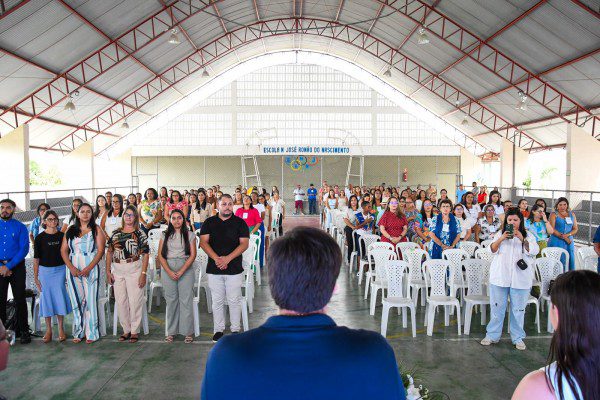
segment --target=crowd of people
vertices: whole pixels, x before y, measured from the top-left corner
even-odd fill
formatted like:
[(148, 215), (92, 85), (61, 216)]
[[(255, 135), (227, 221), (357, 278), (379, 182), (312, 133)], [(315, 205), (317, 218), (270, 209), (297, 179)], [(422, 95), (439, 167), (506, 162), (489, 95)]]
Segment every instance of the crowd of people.
[[(240, 333), (242, 274), (242, 253), (248, 248), (250, 235), (261, 235), (260, 266), (265, 264), (271, 234), (281, 236), (287, 207), (276, 186), (269, 194), (265, 189), (238, 187), (231, 196), (216, 186), (203, 190), (147, 189), (145, 193), (123, 195), (110, 192), (97, 196), (94, 206), (74, 198), (70, 215), (63, 219), (46, 203), (40, 204), (29, 228), (14, 218), (15, 204), (10, 198), (0, 201), (0, 235), (4, 240), (0, 248), (0, 320), (7, 324), (7, 291), (10, 284), (16, 308), (16, 333), (23, 345), (31, 341), (25, 297), (25, 258), (32, 243), (34, 276), (40, 299), (40, 315), (47, 323), (43, 342), (52, 342), (52, 317), (58, 317), (58, 341), (65, 341), (64, 316), (73, 313), (73, 342), (95, 343), (100, 337), (98, 323), (99, 274), (106, 273), (106, 282), (112, 286), (122, 332), (119, 341), (138, 342), (150, 256), (149, 234), (155, 229), (161, 230), (156, 261), (162, 273), (163, 295), (166, 301), (166, 342), (171, 343), (180, 334), (186, 344), (194, 341), (193, 314), (194, 261), (198, 250), (208, 255), (206, 271), (212, 298), (214, 341), (222, 341), (225, 329), (225, 306), (229, 307), (231, 333)], [(499, 191), (476, 186), (469, 192), (459, 185), (455, 202), (449, 198), (446, 189), (418, 188), (332, 186), (325, 182), (318, 190), (312, 183), (305, 193), (299, 184), (294, 191), (294, 214), (304, 213), (304, 195), (309, 195), (309, 214), (321, 215), (323, 225), (335, 224), (334, 213), (342, 213), (349, 255), (357, 247), (356, 236), (378, 232), (382, 241), (394, 244), (413, 240), (434, 258), (441, 258), (443, 251), (457, 246), (460, 241), (489, 241), (494, 258), (490, 272), (491, 316), (483, 346), (498, 342), (509, 300), (511, 309), (510, 336), (517, 349), (525, 350), (523, 326), (524, 305), (531, 289), (531, 271), (512, 269), (522, 260), (538, 257), (545, 246), (562, 247), (571, 254), (568, 270), (574, 270), (573, 238), (577, 231), (577, 221), (566, 198), (559, 198), (552, 213), (541, 198), (530, 209), (526, 199), (503, 201)], [(393, 351), (377, 337), (354, 333), (350, 330), (330, 331), (335, 324), (324, 312), (339, 273), (342, 255), (330, 237), (318, 229), (300, 228), (274, 242), (269, 253), (269, 283), (274, 300), (281, 309), (280, 316), (269, 319), (263, 326), (286, 330), (285, 340), (260, 329), (229, 337), (210, 353), (203, 385), (204, 397), (218, 386), (220, 395), (225, 395), (219, 382), (228, 380), (240, 354), (225, 351), (239, 340), (238, 348), (261, 343), (267, 345), (256, 365), (277, 372), (278, 347), (294, 343), (299, 368), (304, 368), (332, 339), (333, 332), (346, 340), (359, 340), (373, 348), (365, 365), (378, 366), (390, 382), (382, 395), (402, 399)], [(583, 336), (598, 329), (598, 275), (588, 271), (575, 271), (559, 276), (552, 288), (552, 322), (556, 328), (552, 343), (551, 365), (526, 377), (516, 390), (514, 399), (541, 398), (551, 392), (571, 393), (574, 398), (597, 399), (597, 365), (590, 366), (582, 350), (598, 357), (598, 344)], [(324, 333), (314, 336), (309, 349), (302, 337), (308, 326)], [(583, 309), (589, 318), (575, 319)], [(322, 366), (322, 377), (334, 366)], [(328, 391), (326, 378), (320, 384), (322, 390)], [(248, 380), (248, 384), (259, 385), (260, 381)]]

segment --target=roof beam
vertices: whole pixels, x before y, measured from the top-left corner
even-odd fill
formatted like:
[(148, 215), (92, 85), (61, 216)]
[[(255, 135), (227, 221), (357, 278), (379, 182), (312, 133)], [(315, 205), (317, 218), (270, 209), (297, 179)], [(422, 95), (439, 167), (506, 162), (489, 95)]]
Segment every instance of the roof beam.
[[(166, 70), (157, 80), (142, 86), (123, 98), (139, 108), (166, 91), (170, 87), (196, 72), (201, 71), (205, 66), (245, 45), (268, 37), (299, 34), (322, 37), (342, 42), (356, 47), (382, 60), (392, 60), (391, 67), (419, 84), (434, 74), (390, 45), (366, 32), (360, 30), (355, 27), (325, 20), (306, 18), (286, 18), (258, 22), (238, 28), (207, 43), (199, 50), (199, 54), (195, 52)], [(526, 149), (543, 145), (530, 137), (524, 132), (485, 106), (476, 102), (466, 94), (437, 76), (427, 88), (434, 94), (453, 106), (456, 98), (469, 103), (467, 113), (478, 123), (493, 130), (499, 135)], [(106, 129), (116, 124), (136, 110), (123, 110), (115, 105), (97, 116), (84, 125)], [(58, 147), (66, 152), (76, 147), (74, 136), (70, 134), (51, 147)], [(486, 148), (462, 133), (464, 142), (463, 146)]]
[[(68, 4), (63, 0), (58, 0), (60, 4), (64, 7), (69, 11), (86, 25), (105, 38), (108, 42), (112, 42), (113, 39), (104, 32), (76, 10)], [(115, 43), (118, 48), (128, 54), (134, 62), (140, 66), (145, 70), (155, 77), (157, 76), (157, 73), (150, 68), (140, 60), (132, 54), (131, 50), (126, 48), (117, 40)], [(179, 94), (183, 95), (182, 93)]]
[[(43, 114), (65, 100), (71, 92), (80, 88), (82, 84), (88, 84), (137, 52), (160, 38), (177, 24), (170, 16), (177, 16), (179, 24), (196, 15), (203, 12), (214, 4), (225, 0), (178, 0), (162, 8), (121, 35), (108, 43), (71, 67), (54, 79), (46, 83), (0, 114), (0, 119), (14, 129), (19, 126)], [(31, 113), (34, 117), (24, 118), (19, 114), (23, 111)], [(127, 53), (121, 49), (119, 43), (131, 50)], [(74, 83), (76, 79), (80, 84)]]
[(340, 0), (336, 15), (334, 21), (334, 22), (338, 22), (344, 5), (345, 0)]
[[(418, 24), (429, 11), (429, 15), (425, 24), (429, 32), (445, 42), (452, 47), (466, 55), (495, 75), (518, 90), (522, 90), (533, 102), (537, 103), (557, 117), (565, 119), (564, 114), (575, 111), (577, 124), (580, 119), (594, 118), (594, 125), (600, 127), (600, 123), (596, 123), (596, 119), (600, 121), (600, 117), (593, 117), (588, 109), (543, 80), (538, 76), (516, 61), (483, 40), (450, 18), (433, 8), (422, 0), (377, 0)], [(525, 84), (517, 85), (525, 78)], [(420, 7), (415, 7), (415, 3), (419, 3)]]
[(579, 0), (571, 0), (572, 2), (587, 12), (591, 14), (597, 18), (600, 19), (600, 12), (597, 12), (599, 11), (593, 9), (586, 4)]
[(7, 4), (7, 0), (0, 0), (0, 20), (21, 8), (23, 6), (30, 2), (32, 0), (24, 0), (13, 2), (9, 2), (12, 4)]
[[(512, 27), (530, 14), (548, 1), (549, 0), (540, 0), (534, 5), (504, 26), (489, 37), (483, 43), (488, 43)], [(442, 69), (437, 75), (442, 75), (447, 72), (466, 59), (469, 56), (465, 54), (453, 62)], [(411, 97), (421, 90), (421, 87), (412, 92), (409, 97)], [(475, 48), (468, 53), (474, 52), (478, 48)]]
[[(23, 62), (35, 67), (45, 72), (53, 75), (53, 79), (59, 76), (59, 73), (53, 71), (46, 67), (36, 63), (31, 60), (22, 57), (14, 53), (0, 47), (0, 52), (4, 53)], [(82, 84), (76, 80), (72, 80), (75, 84), (80, 85), (88, 91), (94, 94), (107, 100), (114, 101), (120, 101), (116, 99), (107, 95), (87, 86)]]
[(257, 5), (257, 1), (256, 0), (252, 0), (253, 2), (254, 10), (256, 15), (257, 21), (259, 21), (261, 20), (258, 7)]

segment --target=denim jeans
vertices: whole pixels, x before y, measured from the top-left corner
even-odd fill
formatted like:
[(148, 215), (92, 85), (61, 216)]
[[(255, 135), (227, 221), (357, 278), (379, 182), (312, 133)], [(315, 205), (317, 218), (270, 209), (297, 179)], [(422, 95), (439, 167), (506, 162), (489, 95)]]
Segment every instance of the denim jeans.
[(498, 341), (501, 337), (508, 299), (510, 296), (510, 333), (513, 345), (526, 337), (523, 327), (525, 310), (529, 297), (530, 289), (519, 289), (490, 285), (490, 299), (491, 317), (487, 327), (487, 337), (494, 341)]
[(309, 198), (308, 200), (309, 204), (309, 214), (314, 215), (312, 214), (316, 215), (317, 214), (316, 199), (317, 198), (313, 199)]

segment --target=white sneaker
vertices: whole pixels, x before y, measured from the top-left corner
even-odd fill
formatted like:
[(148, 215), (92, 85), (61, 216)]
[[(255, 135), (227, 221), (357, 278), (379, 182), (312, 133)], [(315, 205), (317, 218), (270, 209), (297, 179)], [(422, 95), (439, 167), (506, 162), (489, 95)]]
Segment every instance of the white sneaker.
[(524, 342), (521, 340), (514, 344), (516, 349), (521, 351), (526, 350), (526, 346)]
[(486, 336), (483, 340), (481, 340), (480, 344), (484, 346), (491, 346), (489, 345), (494, 344), (498, 343), (498, 341), (494, 341), (490, 339), (490, 338)]

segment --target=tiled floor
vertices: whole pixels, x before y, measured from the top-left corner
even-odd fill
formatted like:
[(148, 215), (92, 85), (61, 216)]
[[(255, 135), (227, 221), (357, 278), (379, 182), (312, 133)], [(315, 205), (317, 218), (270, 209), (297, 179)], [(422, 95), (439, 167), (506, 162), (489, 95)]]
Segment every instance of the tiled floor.
[[(44, 344), (38, 339), (28, 346), (15, 345), (11, 350), (8, 370), (0, 373), (0, 393), (11, 399), (127, 399), (131, 398), (174, 399), (198, 398), (207, 353), (211, 349), (212, 317), (206, 310), (206, 304), (203, 300), (200, 306), (201, 322), (201, 335), (193, 344), (185, 345), (180, 337), (174, 344), (163, 343), (164, 319), (164, 303), (154, 308), (150, 318), (150, 334), (136, 344), (117, 343), (116, 337), (109, 336), (92, 345), (80, 344), (76, 345), (71, 342)], [(524, 340), (529, 348), (523, 352), (515, 351), (506, 335), (499, 345), (483, 348), (478, 342), (484, 335), (484, 326), (480, 325), (479, 313), (473, 318), (471, 336), (458, 336), (455, 320), (446, 328), (443, 323), (443, 314), (437, 314), (433, 338), (426, 336), (423, 324), (423, 307), (418, 307), (416, 339), (411, 337), (410, 328), (403, 328), (400, 317), (392, 312), (388, 326), (388, 339), (395, 351), (399, 363), (408, 368), (416, 368), (423, 382), (431, 389), (445, 392), (453, 399), (506, 399), (510, 397), (519, 380), (528, 372), (544, 365), (550, 341), (548, 333), (537, 334), (533, 322), (533, 312), (529, 308), (526, 315), (526, 332), (532, 336)], [(377, 308), (375, 317), (369, 315), (368, 302), (363, 299), (364, 286), (359, 287), (355, 277), (349, 277), (347, 267), (343, 266), (338, 282), (338, 289), (327, 310), (339, 325), (379, 331), (381, 307)], [(263, 285), (257, 289), (254, 313), (250, 314), (250, 327), (256, 327), (277, 310), (269, 295), (266, 275), (263, 271)], [(319, 223), (315, 218), (289, 216), (284, 227)]]

